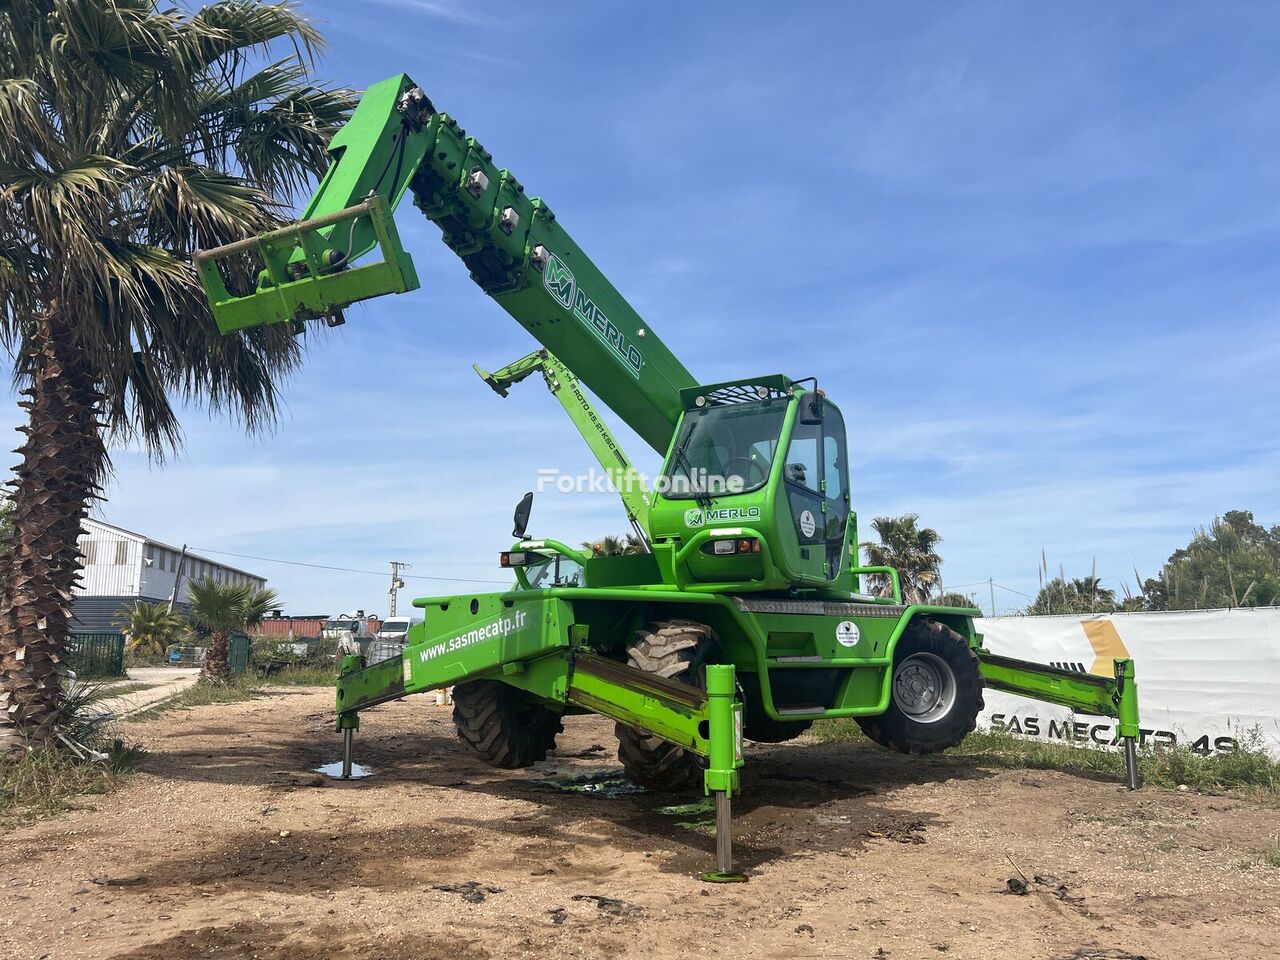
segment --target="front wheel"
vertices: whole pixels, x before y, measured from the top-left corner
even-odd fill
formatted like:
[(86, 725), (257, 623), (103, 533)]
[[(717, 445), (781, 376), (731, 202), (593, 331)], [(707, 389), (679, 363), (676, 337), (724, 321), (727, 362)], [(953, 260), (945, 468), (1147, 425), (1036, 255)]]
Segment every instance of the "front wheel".
[(938, 621), (914, 620), (904, 631), (895, 650), (889, 707), (883, 715), (858, 719), (858, 724), (868, 737), (883, 746), (908, 754), (917, 755), (937, 752), (960, 744), (966, 735), (975, 729), (977, 716), (983, 707), (983, 680), (976, 655), (961, 635)]
[(526, 767), (545, 759), (547, 753), (555, 748), (556, 737), (563, 729), (560, 715), (528, 698), (515, 688), (496, 680), (477, 680), (453, 686), (453, 714), (457, 735), (470, 753), (492, 766), (510, 769)]
[[(716, 638), (709, 626), (688, 620), (672, 620), (650, 624), (638, 632), (634, 643), (628, 650), (628, 664), (633, 667), (694, 686), (705, 689), (705, 666), (715, 652)], [(704, 765), (698, 755), (666, 741), (647, 730), (618, 723), (616, 729), (619, 745), (618, 755), (628, 777), (632, 782), (651, 790), (676, 793), (694, 791), (702, 787)]]

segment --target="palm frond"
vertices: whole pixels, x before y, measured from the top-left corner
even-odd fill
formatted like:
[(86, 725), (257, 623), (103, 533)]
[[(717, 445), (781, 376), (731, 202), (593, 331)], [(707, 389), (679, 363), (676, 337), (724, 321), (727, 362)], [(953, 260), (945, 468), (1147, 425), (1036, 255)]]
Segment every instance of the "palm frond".
[(325, 42), (312, 22), (297, 12), (296, 5), (288, 2), (269, 4), (247, 0), (225, 0), (205, 7), (195, 13), (180, 27), (176, 52), (188, 71), (194, 74), (215, 66), (237, 68), (252, 52), (268, 48), (274, 40), (287, 40), (292, 42), (297, 59), (312, 62)]
[[(60, 144), (58, 134), (43, 107), (38, 84), (31, 78), (7, 77), (0, 80), (0, 128), (7, 135), (0, 139), (0, 157), (12, 162), (18, 157), (28, 160), (38, 155), (47, 156), (58, 152)], [(6, 182), (0, 178), (0, 187)]]
[[(319, 34), (291, 3), (227, 0), (189, 14), (145, 0), (98, 2), (10, 0), (0, 10), (0, 129), (21, 135), (0, 137), (0, 342), (21, 353), (33, 318), (55, 304), (73, 320), (73, 335), (85, 367), (104, 394), (103, 415), (118, 440), (140, 439), (157, 458), (180, 444), (176, 400), (204, 402), (257, 430), (269, 424), (278, 411), (277, 385), (300, 360), (300, 344), (283, 330), (257, 330), (226, 338), (219, 336), (188, 258), (196, 248), (220, 245), (276, 226), (285, 214), (283, 200), (326, 167), (326, 143), (355, 105), (351, 91), (315, 87), (307, 69), (320, 45)], [(248, 261), (233, 268), (232, 283), (253, 283)], [(30, 369), (20, 362), (14, 373), (21, 386)], [(283, 42), (285, 55), (263, 58)]]
[(277, 208), (271, 197), (245, 179), (203, 166), (173, 166), (163, 170), (145, 184), (145, 206), (146, 230), (151, 241), (186, 254), (200, 248), (216, 246), (270, 229), (279, 223), (273, 213)]
[(189, 595), (192, 622), (203, 629), (215, 633), (225, 633), (256, 625), (280, 602), (275, 591), (250, 584), (224, 584), (210, 578), (190, 582)]

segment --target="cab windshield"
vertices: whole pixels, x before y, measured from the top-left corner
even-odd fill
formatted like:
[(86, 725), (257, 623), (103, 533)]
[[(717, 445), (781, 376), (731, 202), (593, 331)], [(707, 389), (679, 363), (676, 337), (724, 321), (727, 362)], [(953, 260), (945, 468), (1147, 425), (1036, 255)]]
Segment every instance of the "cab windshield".
[(572, 559), (555, 554), (542, 563), (531, 565), (525, 568), (525, 576), (530, 589), (541, 589), (559, 586), (564, 587), (574, 587), (581, 586), (583, 581), (583, 567)]
[(761, 488), (767, 482), (786, 414), (787, 401), (778, 397), (760, 401), (712, 406), (687, 412), (664, 471), (662, 495), (669, 499), (687, 499), (748, 492)]

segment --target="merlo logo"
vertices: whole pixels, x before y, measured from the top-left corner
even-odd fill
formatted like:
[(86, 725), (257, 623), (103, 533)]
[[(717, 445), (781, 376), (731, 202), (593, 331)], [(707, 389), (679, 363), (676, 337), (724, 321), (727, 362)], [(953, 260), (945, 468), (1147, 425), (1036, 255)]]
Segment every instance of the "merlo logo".
[(604, 314), (592, 299), (577, 283), (572, 271), (554, 254), (548, 252), (548, 258), (543, 270), (544, 285), (548, 291), (565, 310), (570, 312), (612, 351), (633, 376), (639, 377), (644, 361), (640, 350), (631, 342), (617, 325)]

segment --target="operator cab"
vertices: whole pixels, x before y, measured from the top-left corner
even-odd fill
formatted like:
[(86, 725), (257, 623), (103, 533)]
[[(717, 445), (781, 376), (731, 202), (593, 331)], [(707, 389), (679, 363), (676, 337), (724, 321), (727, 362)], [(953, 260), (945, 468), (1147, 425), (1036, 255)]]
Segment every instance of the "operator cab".
[[(846, 437), (842, 414), (812, 382), (801, 383), (777, 376), (682, 390), (685, 412), (669, 451), (658, 492), (662, 503), (683, 504), (684, 530), (676, 533), (684, 544), (697, 538), (708, 541), (698, 553), (726, 557), (742, 553), (765, 554), (754, 564), (759, 575), (750, 575), (747, 563), (717, 568), (695, 554), (688, 559), (696, 580), (744, 580), (744, 590), (755, 580), (785, 580), (787, 585), (831, 583), (849, 563), (844, 557), (850, 511)], [(657, 533), (669, 535), (674, 511), (660, 511), (665, 519)], [(733, 549), (720, 543), (717, 528), (725, 528), (725, 540), (736, 537)]]

